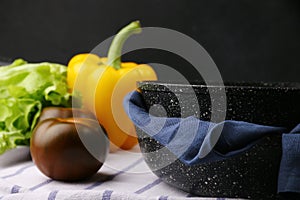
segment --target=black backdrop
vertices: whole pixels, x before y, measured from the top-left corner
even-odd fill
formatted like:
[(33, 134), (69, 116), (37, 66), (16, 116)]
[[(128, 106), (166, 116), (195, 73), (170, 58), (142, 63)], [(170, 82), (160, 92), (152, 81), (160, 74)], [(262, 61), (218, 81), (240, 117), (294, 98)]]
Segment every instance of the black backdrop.
[[(24, 1), (16, 0), (0, 0), (0, 59), (21, 57), (31, 62), (50, 61), (66, 64), (75, 53), (88, 52), (106, 38), (113, 35), (121, 27), (133, 20), (139, 19), (143, 26), (152, 26), (170, 28), (186, 34), (200, 43), (208, 52), (216, 63), (224, 79), (230, 81), (299, 81), (300, 69), (299, 65), (300, 51), (300, 0), (294, 0), (150, 0), (105, 0), (86, 0), (82, 1), (76, 0), (28, 0)], [(123, 58), (127, 60), (134, 60), (138, 62), (157, 62), (169, 65), (177, 68), (187, 64), (177, 56), (166, 52), (150, 50), (131, 52)], [(192, 72), (185, 66), (185, 74), (192, 76)]]

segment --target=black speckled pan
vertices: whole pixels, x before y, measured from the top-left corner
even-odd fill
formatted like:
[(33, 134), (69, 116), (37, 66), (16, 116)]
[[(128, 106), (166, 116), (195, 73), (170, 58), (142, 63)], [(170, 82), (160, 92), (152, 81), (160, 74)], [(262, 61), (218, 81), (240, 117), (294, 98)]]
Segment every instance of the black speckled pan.
[[(281, 145), (281, 136), (267, 136), (246, 152), (244, 152), (235, 157), (221, 161), (211, 163), (188, 166), (177, 160), (169, 165), (162, 167), (157, 167), (163, 160), (170, 159), (174, 159), (174, 155), (165, 148), (161, 151), (163, 147), (160, 143), (149, 136), (137, 128), (137, 132), (139, 139), (139, 144), (143, 153), (146, 162), (155, 174), (165, 182), (169, 184), (198, 196), (215, 197), (249, 198), (252, 199), (277, 199), (277, 180), (282, 150)], [(191, 85), (151, 82), (140, 82), (138, 85), (146, 104), (151, 110), (151, 114), (158, 115), (167, 114), (168, 117), (184, 117), (193, 115), (203, 120), (210, 120), (211, 114), (211, 103), (213, 100), (216, 105), (224, 98), (218, 95), (218, 99), (210, 99), (208, 87), (210, 87), (210, 92), (216, 92), (225, 91), (227, 102), (227, 110), (218, 109), (214, 114), (216, 123), (226, 111), (226, 119), (250, 122), (264, 125), (281, 126), (291, 128), (300, 122), (300, 83), (242, 83), (228, 84), (224, 87), (209, 85), (209, 86), (197, 84), (191, 86), (196, 94), (200, 112), (195, 109), (195, 102), (189, 103), (193, 96), (190, 91)], [(152, 106), (158, 104), (164, 107), (166, 113), (162, 113), (160, 106)], [(185, 105), (184, 107), (179, 106), (178, 98)]]

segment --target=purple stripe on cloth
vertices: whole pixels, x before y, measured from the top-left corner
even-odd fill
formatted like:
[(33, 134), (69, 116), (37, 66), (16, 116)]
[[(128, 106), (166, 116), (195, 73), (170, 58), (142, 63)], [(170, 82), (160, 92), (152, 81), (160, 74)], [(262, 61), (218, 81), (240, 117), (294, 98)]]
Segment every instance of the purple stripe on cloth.
[(56, 198), (56, 196), (58, 192), (56, 189), (55, 191), (53, 191), (49, 194), (48, 199), (49, 200), (55, 200)]
[(161, 196), (160, 195), (159, 200), (167, 200), (168, 198), (168, 196)]
[(22, 172), (28, 168), (32, 167), (33, 166), (35, 165), (32, 163), (31, 164), (24, 166), (19, 169), (15, 172), (11, 174), (0, 177), (4, 179), (11, 177), (21, 174)]
[(140, 189), (135, 192), (136, 194), (140, 194), (148, 190), (157, 185), (161, 183), (163, 181), (160, 179), (158, 179), (153, 182), (147, 185)]
[(122, 170), (115, 174), (115, 176), (117, 176), (129, 170), (137, 165), (143, 161), (143, 158), (142, 158), (138, 159), (138, 160), (134, 162), (130, 165), (122, 169)]
[(96, 182), (89, 186), (84, 189), (89, 190), (90, 190), (96, 187), (101, 185), (103, 183), (108, 180), (111, 180), (117, 176), (124, 173), (130, 169), (134, 167), (143, 161), (143, 158), (141, 158), (131, 164), (124, 168), (120, 171), (107, 177), (107, 179), (105, 180), (101, 180)]
[(217, 200), (225, 200), (225, 198), (217, 198)]
[(41, 183), (38, 183), (40, 184), (34, 186), (29, 189), (29, 190), (33, 191), (39, 188), (52, 182), (54, 181), (51, 179), (49, 179), (45, 181)]
[(102, 200), (110, 200), (111, 198), (111, 196), (113, 192), (112, 190), (105, 190), (102, 196)]
[(19, 192), (21, 188), (20, 186), (16, 185), (14, 185), (11, 190), (11, 194), (15, 193), (19, 193)]

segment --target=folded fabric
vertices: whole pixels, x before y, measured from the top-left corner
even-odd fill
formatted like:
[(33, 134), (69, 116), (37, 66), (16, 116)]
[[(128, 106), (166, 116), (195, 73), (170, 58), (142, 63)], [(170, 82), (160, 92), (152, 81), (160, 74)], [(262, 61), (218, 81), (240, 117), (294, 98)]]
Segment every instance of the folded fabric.
[[(156, 200), (160, 199), (177, 200), (192, 200), (191, 195), (188, 193), (169, 186), (156, 177), (147, 166), (137, 146), (129, 151), (119, 151), (109, 154), (105, 162), (99, 171), (93, 176), (87, 179), (76, 182), (64, 182), (51, 179), (43, 175), (32, 161), (30, 157), (29, 147), (18, 148), (11, 150), (0, 156), (0, 200), (30, 200), (34, 199), (39, 200), (64, 200), (68, 199), (79, 200), (92, 200), (96, 199), (113, 200), (140, 200), (151, 199)], [(196, 198), (199, 200), (208, 198)], [(217, 200), (216, 197), (210, 200)]]
[(140, 93), (136, 91), (127, 95), (124, 101), (124, 106), (127, 113), (130, 118), (137, 127), (159, 142), (166, 147), (184, 163), (188, 165), (192, 165), (222, 160), (238, 154), (249, 149), (264, 137), (270, 134), (278, 134), (282, 135), (282, 147), (283, 151), (278, 182), (278, 192), (300, 192), (300, 133), (300, 124), (291, 131), (284, 127), (266, 126), (241, 121), (225, 120), (224, 122), (214, 123), (200, 120), (193, 116), (185, 118), (177, 118), (159, 117), (149, 114), (148, 110)]
[(282, 193), (287, 192), (289, 192), (300, 193), (300, 133), (300, 125), (299, 125), (288, 134), (283, 134), (282, 137), (282, 148), (283, 152), (281, 161), (279, 177), (278, 191)]

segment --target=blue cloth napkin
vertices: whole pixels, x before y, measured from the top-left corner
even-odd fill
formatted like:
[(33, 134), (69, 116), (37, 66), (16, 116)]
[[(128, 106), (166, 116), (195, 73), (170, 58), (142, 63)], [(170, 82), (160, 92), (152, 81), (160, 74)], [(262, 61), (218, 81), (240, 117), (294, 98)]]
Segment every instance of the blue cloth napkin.
[(282, 134), (282, 147), (283, 151), (278, 181), (278, 193), (291, 192), (300, 193), (300, 133), (300, 124), (292, 130), (282, 127), (265, 126), (246, 122), (229, 120), (219, 123), (214, 123), (200, 120), (193, 116), (185, 118), (177, 118), (159, 117), (151, 115), (148, 111), (140, 93), (135, 91), (126, 96), (124, 103), (125, 110), (130, 118), (136, 126), (168, 148), (173, 153), (185, 164), (191, 165), (222, 160), (227, 157), (233, 156), (242, 152), (254, 145), (261, 139), (269, 134)]

